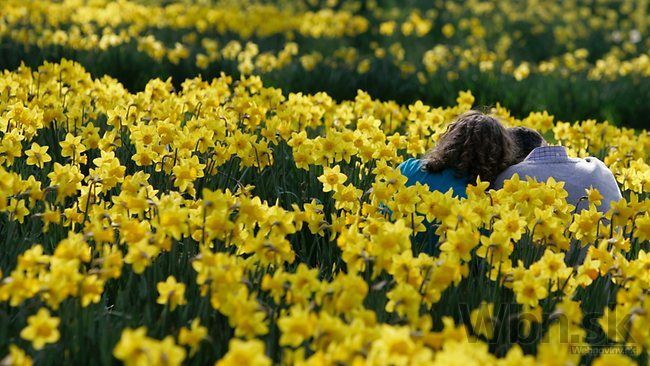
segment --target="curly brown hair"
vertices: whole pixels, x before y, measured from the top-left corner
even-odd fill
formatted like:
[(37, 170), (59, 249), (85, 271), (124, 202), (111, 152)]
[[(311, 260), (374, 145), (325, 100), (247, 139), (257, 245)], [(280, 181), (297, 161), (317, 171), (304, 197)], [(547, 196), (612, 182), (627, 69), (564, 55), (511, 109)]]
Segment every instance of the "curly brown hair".
[(448, 168), (454, 169), (458, 177), (465, 177), (471, 182), (475, 182), (478, 176), (483, 181), (487, 181), (492, 185), (498, 175), (512, 163), (516, 154), (516, 147), (510, 135), (506, 129), (496, 118), (475, 110), (471, 110), (459, 116), (447, 129), (433, 148), (424, 154), (421, 160), (423, 168), (430, 172), (439, 172)]

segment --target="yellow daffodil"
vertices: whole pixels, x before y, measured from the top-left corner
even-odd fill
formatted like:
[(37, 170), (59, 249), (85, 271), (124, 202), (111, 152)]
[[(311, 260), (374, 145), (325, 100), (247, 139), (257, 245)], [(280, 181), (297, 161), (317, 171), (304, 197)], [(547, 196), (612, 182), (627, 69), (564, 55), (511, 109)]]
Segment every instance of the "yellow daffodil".
[(28, 157), (26, 161), (28, 165), (34, 165), (42, 169), (44, 167), (44, 163), (50, 162), (53, 159), (47, 154), (48, 148), (47, 146), (41, 146), (34, 142), (29, 150), (25, 151), (25, 155)]
[(159, 304), (165, 305), (169, 304), (170, 310), (174, 310), (178, 305), (182, 305), (186, 304), (185, 293), (186, 284), (177, 282), (173, 276), (169, 276), (166, 281), (157, 283), (157, 288), (159, 295), (157, 302)]
[(329, 192), (335, 190), (338, 186), (343, 184), (347, 179), (346, 175), (340, 172), (340, 167), (341, 166), (337, 165), (332, 168), (325, 168), (323, 175), (319, 176), (318, 179), (323, 185), (323, 192)]
[(34, 349), (39, 350), (43, 348), (47, 344), (59, 342), (60, 334), (58, 329), (60, 322), (59, 318), (50, 316), (50, 312), (45, 308), (40, 308), (36, 315), (31, 315), (27, 320), (28, 325), (20, 333), (20, 337), (31, 342)]

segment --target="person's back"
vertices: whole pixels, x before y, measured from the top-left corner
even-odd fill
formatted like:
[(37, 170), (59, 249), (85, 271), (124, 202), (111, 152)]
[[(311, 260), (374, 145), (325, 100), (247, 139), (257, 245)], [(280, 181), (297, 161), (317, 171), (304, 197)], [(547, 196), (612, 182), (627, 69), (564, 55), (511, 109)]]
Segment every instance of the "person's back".
[(602, 212), (608, 212), (611, 201), (617, 201), (622, 198), (620, 190), (612, 173), (601, 160), (593, 157), (583, 159), (569, 157), (564, 146), (542, 146), (534, 149), (521, 163), (511, 166), (499, 175), (495, 183), (495, 189), (502, 188), (505, 180), (509, 179), (517, 173), (522, 180), (529, 176), (541, 182), (546, 182), (551, 176), (557, 181), (564, 182), (564, 188), (568, 194), (567, 200), (571, 205), (576, 205), (580, 202), (578, 209), (588, 208), (588, 202), (579, 200), (586, 195), (586, 189), (593, 188), (597, 189), (603, 197), (602, 204), (598, 209)]
[(405, 185), (410, 186), (418, 182), (427, 185), (431, 191), (435, 191), (446, 192), (452, 188), (454, 196), (462, 197), (466, 197), (466, 187), (469, 182), (465, 177), (458, 177), (454, 170), (450, 169), (445, 169), (438, 172), (429, 172), (423, 169), (422, 163), (420, 159), (410, 158), (398, 166), (402, 174), (408, 179)]
[(451, 188), (456, 196), (465, 197), (467, 183), (474, 183), (480, 177), (481, 181), (493, 183), (499, 173), (511, 163), (514, 150), (514, 146), (508, 132), (496, 118), (478, 111), (472, 110), (459, 115), (448, 127), (433, 147), (419, 159), (408, 159), (399, 166), (401, 173), (408, 178), (407, 185), (412, 185), (417, 182), (428, 185), (430, 191), (437, 191), (446, 192)]
[[(409, 186), (417, 183), (426, 184), (430, 191), (439, 191), (445, 193), (452, 189), (455, 197), (466, 197), (466, 188), (469, 183), (474, 183), (479, 179), (484, 182), (493, 183), (498, 173), (505, 169), (512, 161), (514, 146), (509, 134), (500, 122), (495, 118), (478, 111), (468, 111), (457, 117), (440, 137), (434, 146), (419, 159), (408, 159), (399, 165), (399, 170), (407, 179), (406, 185)], [(424, 222), (428, 229), (425, 233), (417, 233), (415, 241), (426, 244), (421, 248), (416, 248), (430, 255), (434, 255), (439, 239), (435, 232), (435, 224)]]

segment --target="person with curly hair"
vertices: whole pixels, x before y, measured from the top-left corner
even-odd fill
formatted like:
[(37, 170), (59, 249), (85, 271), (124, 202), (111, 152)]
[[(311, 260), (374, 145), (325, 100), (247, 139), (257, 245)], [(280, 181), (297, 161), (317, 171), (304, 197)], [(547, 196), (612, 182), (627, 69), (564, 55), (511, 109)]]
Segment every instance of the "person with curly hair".
[(466, 186), (471, 183), (475, 183), (478, 178), (493, 185), (498, 175), (514, 162), (517, 153), (515, 145), (507, 129), (494, 117), (475, 110), (471, 110), (460, 115), (452, 122), (433, 148), (424, 154), (420, 159), (412, 158), (405, 161), (398, 167), (403, 175), (407, 177), (407, 186), (413, 185), (417, 182), (428, 185), (430, 190), (445, 192), (452, 188), (454, 196), (466, 197)]

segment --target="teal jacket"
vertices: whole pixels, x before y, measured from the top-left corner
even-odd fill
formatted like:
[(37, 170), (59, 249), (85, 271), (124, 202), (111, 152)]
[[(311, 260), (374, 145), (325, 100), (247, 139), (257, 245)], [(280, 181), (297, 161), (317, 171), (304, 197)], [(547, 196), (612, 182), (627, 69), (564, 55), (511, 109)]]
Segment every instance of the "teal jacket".
[(439, 191), (445, 193), (451, 188), (455, 197), (466, 197), (466, 187), (469, 183), (467, 179), (462, 177), (458, 177), (453, 169), (446, 169), (440, 172), (433, 173), (422, 169), (421, 163), (420, 159), (410, 158), (399, 165), (398, 167), (403, 175), (408, 178), (406, 185), (409, 186), (416, 184), (416, 182), (427, 185), (431, 191)]

